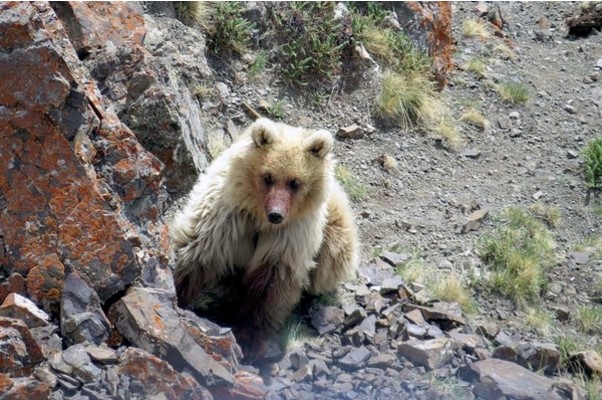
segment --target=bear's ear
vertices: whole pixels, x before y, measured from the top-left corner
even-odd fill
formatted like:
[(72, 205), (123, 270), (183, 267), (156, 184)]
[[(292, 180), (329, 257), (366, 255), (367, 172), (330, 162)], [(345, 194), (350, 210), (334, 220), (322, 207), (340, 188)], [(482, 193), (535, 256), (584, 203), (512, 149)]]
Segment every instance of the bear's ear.
[(274, 139), (275, 126), (274, 122), (266, 118), (258, 118), (251, 126), (251, 132), (252, 138), (258, 148), (259, 147), (273, 143)]
[(323, 158), (329, 154), (332, 149), (333, 145), (333, 138), (331, 133), (325, 130), (319, 130), (311, 134), (307, 141), (306, 149), (313, 154), (318, 157)]

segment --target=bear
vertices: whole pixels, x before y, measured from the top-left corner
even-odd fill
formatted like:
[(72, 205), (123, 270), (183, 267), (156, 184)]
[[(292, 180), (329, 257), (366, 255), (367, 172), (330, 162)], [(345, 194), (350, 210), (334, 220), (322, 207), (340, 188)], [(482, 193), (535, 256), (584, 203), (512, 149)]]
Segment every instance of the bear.
[(247, 337), (263, 333), (275, 333), (300, 301), (303, 293), (317, 295), (334, 291), (341, 282), (354, 277), (359, 259), (358, 235), (348, 197), (334, 177), (333, 136), (327, 131), (295, 127), (260, 117), (200, 175), (185, 204), (172, 221), (170, 231), (176, 258), (174, 276), (179, 306), (186, 307), (204, 292), (221, 292), (223, 301), (233, 303), (231, 310), (236, 334)]

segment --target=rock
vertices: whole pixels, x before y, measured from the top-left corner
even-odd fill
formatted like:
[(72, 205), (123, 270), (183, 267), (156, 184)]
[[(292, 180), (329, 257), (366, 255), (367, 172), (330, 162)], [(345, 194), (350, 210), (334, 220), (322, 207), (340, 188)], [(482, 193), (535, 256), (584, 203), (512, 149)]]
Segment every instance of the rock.
[(489, 339), (493, 339), (497, 335), (500, 330), (499, 324), (493, 321), (489, 320), (484, 320), (486, 321), (481, 321), (477, 324), (476, 331)]
[(568, 256), (569, 258), (569, 262), (573, 261), (575, 265), (586, 265), (589, 261), (589, 260), (591, 253), (587, 251), (583, 251), (579, 252), (575, 251), (576, 252), (570, 252)]
[[(53, 6), (79, 52), (86, 52), (84, 62), (97, 82), (101, 91), (111, 102), (119, 116), (136, 134), (144, 146), (158, 157), (166, 166), (167, 185), (172, 190), (181, 187), (186, 190), (194, 183), (197, 171), (204, 169), (208, 162), (200, 146), (206, 145), (206, 139), (197, 102), (189, 88), (195, 86), (211, 75), (205, 56), (205, 39), (197, 30), (183, 26), (178, 21), (168, 18), (155, 18), (139, 14), (131, 4), (75, 3), (62, 3)], [(78, 32), (87, 32), (85, 43), (80, 43)], [(114, 15), (108, 21), (105, 15)], [(87, 47), (94, 48), (93, 52), (87, 51)], [(155, 130), (156, 126), (161, 126), (160, 131)]]
[(45, 312), (41, 310), (30, 300), (17, 293), (11, 293), (6, 298), (0, 307), (0, 316), (18, 319), (24, 322), (28, 328), (44, 327), (49, 325), (49, 317)]
[(570, 312), (569, 308), (565, 306), (561, 306), (553, 305), (554, 306), (550, 306), (550, 310), (553, 311), (556, 318), (559, 322), (566, 322), (570, 320)]
[(501, 130), (507, 131), (511, 129), (512, 127), (512, 123), (509, 118), (504, 117), (500, 117), (502, 118), (498, 119), (498, 125)]
[(568, 104), (564, 104), (562, 108), (570, 114), (574, 114), (573, 115), (577, 113), (577, 111), (572, 105)]
[(425, 307), (412, 304), (404, 304), (404, 310), (412, 310), (416, 309), (421, 312), (426, 321), (437, 323), (443, 329), (449, 330), (453, 327), (467, 324), (457, 303), (439, 302), (435, 302), (432, 307)]
[(456, 346), (454, 340), (447, 338), (439, 338), (422, 341), (414, 339), (409, 340), (398, 344), (398, 354), (418, 365), (424, 366), (427, 370), (431, 370), (439, 368), (451, 360)]
[(11, 377), (15, 378), (28, 376), (33, 372), (33, 368), (44, 360), (44, 356), (40, 348), (23, 321), (11, 318), (4, 317), (0, 317), (0, 355), (0, 373), (10, 373)]
[(569, 360), (572, 363), (569, 365), (580, 365), (589, 375), (596, 374), (602, 374), (602, 358), (596, 351), (592, 350), (588, 350), (572, 354)]
[(385, 251), (380, 255), (381, 259), (388, 263), (393, 267), (396, 267), (406, 262), (412, 257), (411, 254), (405, 253), (398, 253), (389, 251)]
[(366, 337), (373, 338), (376, 332), (376, 316), (374, 315), (369, 315), (369, 316), (365, 318), (357, 328), (359, 332), (363, 333)]
[(118, 356), (115, 350), (111, 348), (104, 346), (97, 346), (89, 345), (85, 347), (85, 352), (89, 355), (92, 360), (98, 363), (103, 365), (112, 364), (116, 364), (118, 361)]
[(362, 130), (358, 125), (354, 124), (349, 126), (339, 128), (339, 129), (336, 134), (339, 137), (344, 138), (357, 139), (363, 136), (364, 134), (363, 130)]
[(459, 332), (451, 331), (446, 333), (449, 337), (457, 342), (466, 352), (474, 353), (476, 348), (485, 348), (486, 344), (482, 337), (478, 335), (461, 333)]
[(565, 398), (558, 393), (552, 380), (530, 371), (519, 365), (511, 362), (495, 359), (487, 359), (473, 363), (461, 368), (458, 372), (459, 377), (464, 380), (473, 383), (473, 394), (479, 398), (488, 399), (508, 398), (519, 399), (542, 400), (560, 400)]
[(364, 278), (368, 284), (373, 286), (378, 285), (385, 279), (389, 278), (393, 276), (395, 272), (393, 267), (386, 262), (379, 259), (367, 265), (360, 265), (358, 272), (360, 277)]
[(380, 289), (380, 293), (384, 295), (387, 294), (392, 293), (392, 292), (396, 293), (398, 290), (403, 284), (404, 283), (402, 278), (398, 275), (394, 275), (393, 277), (387, 278), (382, 281)]
[(371, 352), (367, 348), (363, 347), (354, 347), (344, 356), (337, 361), (337, 365), (342, 369), (348, 371), (353, 371), (364, 367), (366, 361), (371, 357)]
[(568, 159), (575, 159), (579, 158), (580, 155), (578, 151), (572, 149), (568, 149), (566, 154)]
[[(157, 224), (164, 206), (165, 193), (160, 187), (161, 174), (159, 161), (140, 146), (132, 132), (120, 122), (113, 110), (98, 96), (99, 92), (79, 59), (54, 11), (45, 2), (32, 3), (6, 3), (3, 8), (0, 35), (3, 39), (0, 60), (2, 104), (5, 110), (0, 135), (0, 152), (8, 162), (0, 163), (0, 202), (4, 206), (0, 218), (4, 248), (12, 249), (1, 254), (0, 263), (8, 268), (7, 273), (20, 272), (27, 282), (27, 297), (48, 312), (58, 312), (66, 270), (74, 271), (95, 290), (103, 302), (123, 290), (138, 276), (140, 268), (130, 240), (144, 236), (143, 253), (152, 248), (152, 258), (163, 252), (168, 255), (167, 231)], [(166, 257), (157, 264), (167, 266)]]
[(107, 340), (109, 333), (110, 324), (102, 310), (100, 300), (96, 292), (89, 287), (76, 273), (70, 273), (65, 280), (61, 302), (61, 334), (66, 337), (71, 344), (80, 343), (87, 341), (94, 344), (100, 344)]
[(345, 328), (353, 327), (359, 322), (363, 320), (367, 317), (366, 311), (361, 307), (355, 304), (350, 304), (343, 307), (346, 316), (343, 323)]
[(387, 353), (379, 353), (369, 358), (367, 362), (367, 366), (373, 368), (378, 368), (384, 370), (393, 366), (397, 360), (397, 356), (393, 354)]
[(185, 373), (179, 373), (168, 363), (140, 349), (134, 348), (127, 348), (120, 357), (116, 371), (120, 377), (126, 376), (132, 381), (134, 379), (141, 384), (138, 387), (143, 398), (185, 399), (209, 400), (213, 398), (210, 393), (189, 375)]
[(16, 378), (12, 378), (8, 375), (0, 373), (0, 397), (4, 400), (19, 400), (23, 399), (34, 400), (48, 400), (50, 393), (50, 389), (48, 385), (32, 377)]
[(101, 369), (94, 365), (83, 344), (77, 344), (68, 348), (62, 352), (54, 355), (51, 361), (53, 368), (59, 371), (70, 375), (82, 383), (86, 383), (97, 382), (101, 375)]
[(558, 371), (560, 364), (561, 355), (557, 345), (550, 343), (541, 343), (535, 342), (533, 343), (526, 343), (519, 346), (517, 351), (519, 364), (527, 368), (533, 369), (535, 371), (543, 370), (544, 373), (551, 374)]
[(228, 368), (214, 360), (201, 345), (201, 338), (194, 338), (183, 325), (176, 310), (172, 308), (173, 300), (162, 298), (163, 292), (146, 288), (132, 287), (127, 294), (115, 303), (109, 313), (119, 332), (134, 345), (150, 353), (161, 357), (178, 370), (186, 369), (206, 387), (221, 386), (231, 387), (235, 381), (231, 371), (235, 367), (231, 365)]
[(331, 332), (337, 329), (343, 325), (344, 319), (344, 311), (338, 307), (330, 306), (323, 306), (314, 311), (311, 317), (311, 324), (318, 332), (321, 335)]
[(547, 194), (542, 191), (537, 191), (531, 196), (533, 200), (537, 201), (541, 198)]
[(466, 149), (461, 152), (460, 155), (464, 157), (469, 158), (475, 159), (480, 157), (481, 153), (479, 150), (475, 149)]
[(477, 230), (479, 229), (483, 221), (488, 217), (489, 213), (489, 209), (480, 209), (473, 212), (467, 217), (468, 221), (463, 225), (462, 224), (461, 233), (466, 233)]
[(42, 352), (46, 358), (55, 353), (62, 350), (63, 343), (62, 339), (58, 335), (58, 327), (54, 325), (48, 325), (50, 326), (29, 329), (32, 335), (39, 346)]

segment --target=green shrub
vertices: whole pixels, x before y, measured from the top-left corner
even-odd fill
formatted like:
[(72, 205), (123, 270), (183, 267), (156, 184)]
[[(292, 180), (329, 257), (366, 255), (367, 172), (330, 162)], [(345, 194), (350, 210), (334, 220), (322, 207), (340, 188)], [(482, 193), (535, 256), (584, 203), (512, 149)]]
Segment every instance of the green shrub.
[(532, 303), (539, 299), (541, 292), (546, 283), (544, 272), (552, 266), (555, 260), (553, 241), (544, 224), (528, 213), (517, 208), (510, 207), (505, 210), (502, 216), (501, 224), (493, 233), (482, 236), (478, 242), (479, 253), (491, 272), (488, 282), (492, 289), (505, 295), (518, 304)]
[(292, 2), (281, 4), (272, 14), (272, 19), (277, 37), (280, 44), (278, 51), (282, 67), (283, 76), (291, 85), (318, 89), (325, 85), (331, 85), (335, 78), (342, 72), (342, 55), (348, 49), (350, 42), (349, 30), (345, 27), (351, 23), (345, 19), (336, 20), (334, 10), (336, 3), (332, 2)]
[(602, 137), (599, 137), (590, 142), (583, 151), (583, 156), (585, 172), (585, 180), (588, 188), (600, 190), (602, 189)]
[(214, 4), (214, 9), (212, 13), (212, 25), (208, 33), (208, 46), (211, 52), (218, 55), (222, 53), (232, 52), (241, 54), (248, 50), (251, 36), (255, 25), (242, 17), (244, 6), (239, 2), (219, 2)]

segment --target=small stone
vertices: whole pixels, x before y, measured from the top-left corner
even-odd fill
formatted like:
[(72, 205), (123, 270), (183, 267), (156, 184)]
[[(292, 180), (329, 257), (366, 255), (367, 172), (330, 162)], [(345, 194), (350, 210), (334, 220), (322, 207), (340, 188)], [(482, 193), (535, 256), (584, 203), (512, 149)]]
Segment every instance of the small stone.
[(573, 106), (569, 104), (565, 104), (562, 108), (570, 114), (574, 114), (573, 115), (577, 113), (577, 111)]
[(577, 159), (579, 156), (579, 152), (575, 151), (577, 150), (570, 149), (568, 150), (567, 151), (567, 158), (570, 159)]
[(480, 222), (484, 220), (489, 214), (489, 209), (481, 209), (473, 212), (468, 216), (468, 220), (472, 221), (476, 221)]
[(34, 328), (48, 326), (50, 317), (43, 311), (38, 308), (32, 301), (17, 293), (10, 293), (6, 298), (0, 307), (0, 316), (13, 318), (21, 320), (26, 324), (29, 329)]
[(368, 316), (366, 312), (362, 307), (360, 307), (356, 304), (353, 304), (344, 306), (344, 311), (346, 315), (345, 319), (343, 323), (346, 329), (347, 328), (354, 326)]
[(570, 320), (570, 312), (569, 308), (564, 306), (555, 305), (550, 307), (550, 308), (554, 313), (556, 317), (556, 319), (560, 322), (565, 322)]
[(399, 288), (403, 285), (403, 279), (398, 275), (394, 275), (394, 276), (386, 279), (382, 281), (380, 291), (381, 294), (388, 294), (392, 292), (397, 292)]
[(405, 326), (405, 332), (410, 336), (419, 339), (421, 339), (425, 337), (427, 333), (427, 331), (426, 327), (418, 325), (411, 323), (406, 323)]
[(484, 339), (480, 336), (472, 334), (466, 334), (452, 331), (447, 333), (448, 336), (453, 339), (461, 345), (463, 349), (470, 352), (474, 352), (475, 349), (479, 347), (485, 347)]
[(356, 139), (361, 137), (364, 133), (358, 125), (354, 124), (346, 127), (339, 128), (336, 135), (339, 137), (344, 138)]
[(545, 196), (545, 193), (542, 191), (537, 191), (531, 196), (533, 200), (538, 200), (544, 196)]
[(354, 371), (363, 367), (365, 363), (371, 356), (371, 352), (366, 348), (362, 346), (363, 347), (355, 347), (350, 350), (345, 356), (338, 360), (337, 364), (341, 369), (349, 371)]
[(411, 339), (398, 345), (398, 354), (417, 364), (423, 366), (428, 370), (432, 370), (440, 367), (447, 363), (452, 359), (455, 346), (453, 339), (447, 338), (438, 338), (424, 341), (421, 340)]
[(568, 365), (576, 365), (572, 363), (577, 363), (589, 374), (602, 374), (602, 358), (596, 351), (592, 350), (580, 352), (571, 355), (570, 361), (573, 361)]
[(391, 367), (397, 361), (397, 357), (395, 355), (388, 353), (380, 353), (369, 358), (367, 362), (367, 366), (373, 368), (385, 369)]
[(467, 149), (461, 152), (461, 156), (474, 159), (479, 158), (481, 154), (481, 151), (476, 149)]
[(385, 262), (389, 263), (392, 267), (396, 267), (408, 261), (411, 257), (411, 255), (407, 253), (399, 253), (387, 251), (384, 251), (381, 256), (381, 257)]
[(101, 364), (113, 364), (117, 363), (118, 359), (117, 352), (113, 349), (108, 347), (102, 346), (86, 346), (85, 349), (86, 353), (90, 356), (91, 359)]
[(343, 324), (344, 320), (344, 311), (338, 307), (330, 306), (325, 306), (317, 309), (312, 316), (311, 323), (313, 327), (317, 330), (320, 335), (322, 335), (335, 330)]
[(515, 138), (520, 137), (522, 136), (523, 132), (522, 130), (516, 128), (512, 128), (509, 133), (509, 135), (511, 138)]
[(570, 252), (568, 256), (570, 260), (573, 260), (576, 265), (586, 265), (589, 261), (589, 260), (591, 253), (586, 251), (582, 251), (580, 252)]
[(509, 113), (509, 118), (513, 120), (518, 120), (520, 117), (520, 113), (517, 111), (513, 111)]
[(369, 337), (373, 337), (375, 335), (376, 329), (376, 316), (374, 315), (369, 315), (368, 317), (364, 319), (360, 325), (358, 327), (358, 331), (364, 334)]
[(551, 343), (541, 343), (535, 342), (520, 345), (518, 349), (518, 363), (526, 367), (537, 371), (542, 370), (547, 374), (555, 373), (560, 368), (560, 360), (561, 354), (556, 345)]
[(509, 118), (503, 117), (498, 120), (498, 125), (500, 128), (501, 129), (505, 131), (509, 130), (512, 128), (512, 124)]

